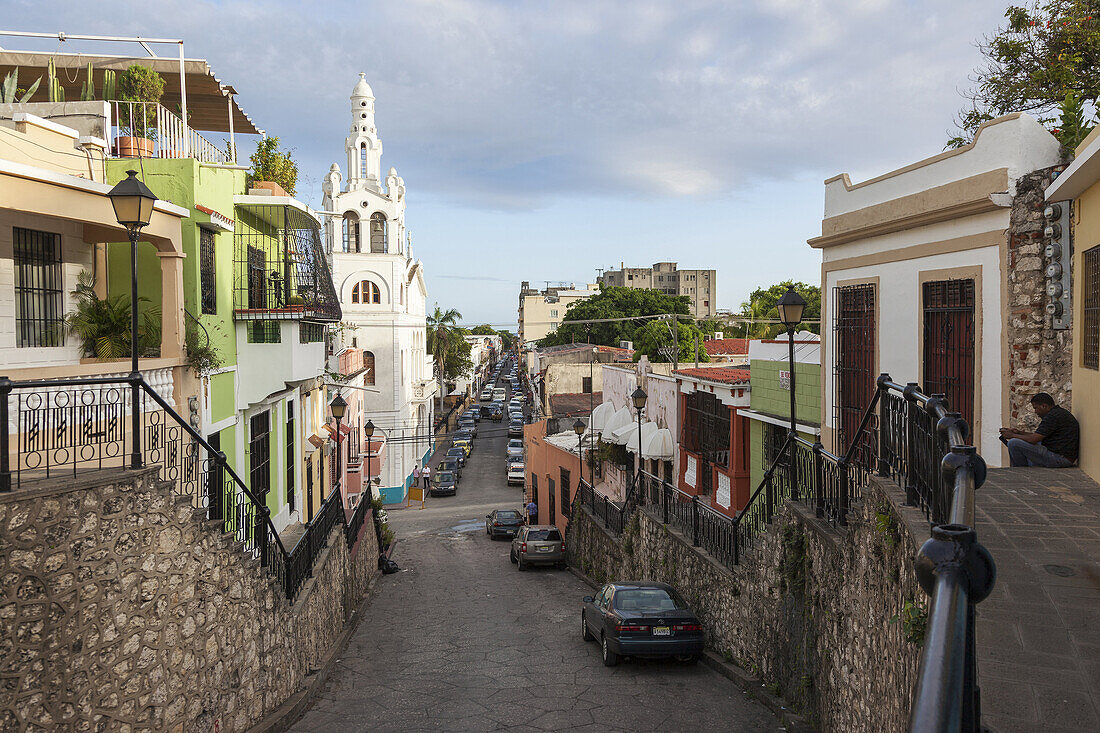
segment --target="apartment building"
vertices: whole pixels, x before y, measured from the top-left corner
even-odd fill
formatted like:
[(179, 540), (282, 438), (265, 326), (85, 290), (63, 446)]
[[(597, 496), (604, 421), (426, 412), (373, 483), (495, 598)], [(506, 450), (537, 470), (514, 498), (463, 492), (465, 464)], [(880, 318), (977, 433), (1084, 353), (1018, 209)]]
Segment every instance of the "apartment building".
[(716, 270), (690, 269), (679, 269), (676, 262), (661, 262), (645, 268), (627, 268), (623, 262), (618, 270), (607, 270), (598, 279), (599, 285), (643, 289), (655, 289), (669, 295), (682, 295), (689, 297), (691, 313), (696, 318), (713, 317), (717, 311), (717, 281)]
[(537, 341), (556, 329), (563, 320), (568, 306), (576, 301), (583, 300), (598, 294), (600, 288), (595, 284), (587, 284), (584, 289), (579, 289), (572, 285), (561, 287), (548, 287), (541, 291), (531, 287), (529, 281), (522, 281), (518, 312), (519, 342), (521, 347), (529, 342)]

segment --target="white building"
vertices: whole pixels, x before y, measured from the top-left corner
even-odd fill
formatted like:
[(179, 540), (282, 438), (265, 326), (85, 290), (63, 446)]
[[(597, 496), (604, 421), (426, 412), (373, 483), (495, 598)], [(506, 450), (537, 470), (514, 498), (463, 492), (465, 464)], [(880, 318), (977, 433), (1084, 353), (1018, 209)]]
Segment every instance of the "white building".
[(1013, 353), (1044, 340), (1041, 243), (1042, 179), (1060, 160), (1058, 141), (1033, 118), (1017, 113), (981, 125), (972, 143), (855, 184), (845, 173), (826, 180), (822, 234), (808, 242), (822, 253), (822, 441), (834, 451), (846, 449), (874, 392), (876, 375), (887, 371), (897, 383), (918, 382), (929, 394), (942, 392), (972, 427), (972, 440), (992, 467), (1004, 462), (997, 431), (1001, 426), (1023, 422), (1010, 412), (1010, 400), (1019, 401), (1040, 388), (1051, 390), (1034, 364), (1019, 364)]
[(387, 504), (403, 500), (414, 468), (431, 450), (432, 427), (433, 361), (426, 351), (426, 292), (422, 263), (413, 257), (410, 238), (405, 225), (405, 185), (393, 167), (381, 178), (382, 143), (375, 127), (373, 94), (362, 73), (350, 96), (352, 123), (345, 144), (347, 159), (347, 179), (343, 181), (338, 164), (333, 164), (323, 183), (323, 209), (332, 213), (327, 221), (326, 244), (331, 255), (333, 279), (345, 318), (334, 339), (337, 353), (344, 347), (363, 348), (367, 369), (362, 418), (375, 424), (375, 449), (380, 439), (387, 443), (380, 469), (380, 492)]

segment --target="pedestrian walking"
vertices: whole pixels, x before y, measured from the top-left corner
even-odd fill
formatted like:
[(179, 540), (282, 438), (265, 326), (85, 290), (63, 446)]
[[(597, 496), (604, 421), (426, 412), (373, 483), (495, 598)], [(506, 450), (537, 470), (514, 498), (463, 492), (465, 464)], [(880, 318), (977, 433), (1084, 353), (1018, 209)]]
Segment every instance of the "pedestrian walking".
[(421, 474), (423, 482), (423, 489), (429, 489), (430, 487), (431, 470), (429, 465), (425, 465), (422, 470)]
[(420, 476), (421, 476), (420, 472), (419, 465), (415, 465), (413, 471), (413, 486), (420, 486)]
[(533, 526), (537, 524), (537, 516), (538, 510), (536, 502), (532, 500), (526, 506), (528, 521), (528, 525)]

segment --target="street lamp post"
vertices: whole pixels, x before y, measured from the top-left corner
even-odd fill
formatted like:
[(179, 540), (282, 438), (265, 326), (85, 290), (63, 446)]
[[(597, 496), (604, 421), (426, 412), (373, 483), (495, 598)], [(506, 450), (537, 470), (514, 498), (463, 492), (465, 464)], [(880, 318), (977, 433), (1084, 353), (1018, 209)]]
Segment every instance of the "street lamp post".
[(368, 487), (371, 491), (371, 498), (373, 501), (373, 488), (371, 483), (372, 477), (371, 473), (372, 441), (372, 437), (375, 431), (375, 427), (372, 420), (368, 420), (364, 428), (364, 433), (367, 439), (367, 483)]
[(129, 377), (131, 385), (131, 418), (132, 440), (131, 467), (136, 469), (142, 467), (139, 404), (141, 376), (139, 371), (138, 334), (137, 256), (136, 251), (138, 237), (141, 229), (149, 224), (154, 206), (157, 198), (145, 184), (137, 178), (137, 170), (128, 170), (126, 178), (114, 186), (108, 194), (118, 223), (127, 229), (130, 243), (131, 306), (131, 373)]
[(583, 456), (582, 437), (585, 431), (585, 425), (583, 421), (578, 418), (573, 425), (574, 430), (578, 438), (578, 445), (579, 467), (578, 481), (577, 485), (579, 490), (580, 483), (583, 479)]
[(796, 437), (796, 391), (795, 368), (795, 349), (794, 344), (795, 328), (802, 320), (806, 302), (794, 289), (791, 285), (776, 304), (781, 322), (787, 327), (788, 339), (790, 407), (790, 427), (789, 440), (791, 444), (790, 465), (791, 497), (797, 499), (799, 495), (799, 490), (796, 471), (794, 465), (794, 441)]
[(337, 485), (338, 490), (342, 487), (343, 471), (341, 463), (341, 441), (340, 428), (341, 422), (346, 413), (347, 406), (346, 402), (338, 392), (330, 403), (330, 409), (336, 423), (336, 470), (339, 483)]
[(642, 454), (641, 440), (642, 412), (646, 404), (647, 398), (646, 392), (639, 386), (631, 395), (632, 402), (637, 411), (638, 427), (638, 449), (637, 453), (638, 469), (638, 473), (639, 479), (642, 469)]

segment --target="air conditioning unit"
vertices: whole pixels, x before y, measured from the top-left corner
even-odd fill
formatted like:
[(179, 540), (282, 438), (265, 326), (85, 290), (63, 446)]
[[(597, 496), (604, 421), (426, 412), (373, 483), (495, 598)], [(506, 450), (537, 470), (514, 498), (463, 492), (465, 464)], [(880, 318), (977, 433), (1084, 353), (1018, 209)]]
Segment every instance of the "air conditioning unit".
[(619, 346), (622, 349), (633, 350), (633, 343), (630, 341), (620, 341)]
[(714, 340), (720, 340), (724, 338), (724, 333), (722, 332), (715, 332), (712, 336), (713, 341)]

